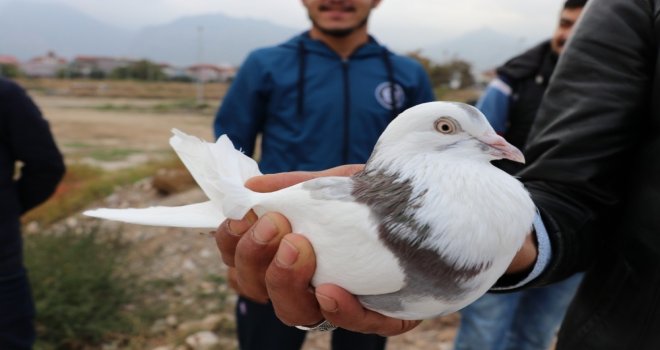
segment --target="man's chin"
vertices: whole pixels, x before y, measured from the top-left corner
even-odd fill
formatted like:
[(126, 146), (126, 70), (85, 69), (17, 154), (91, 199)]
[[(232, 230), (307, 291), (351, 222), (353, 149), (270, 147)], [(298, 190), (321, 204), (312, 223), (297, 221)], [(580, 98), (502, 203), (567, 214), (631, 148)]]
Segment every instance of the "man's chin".
[(318, 28), (320, 32), (326, 35), (339, 38), (346, 37), (353, 33), (354, 32), (356, 28), (336, 28), (331, 29), (323, 28)]

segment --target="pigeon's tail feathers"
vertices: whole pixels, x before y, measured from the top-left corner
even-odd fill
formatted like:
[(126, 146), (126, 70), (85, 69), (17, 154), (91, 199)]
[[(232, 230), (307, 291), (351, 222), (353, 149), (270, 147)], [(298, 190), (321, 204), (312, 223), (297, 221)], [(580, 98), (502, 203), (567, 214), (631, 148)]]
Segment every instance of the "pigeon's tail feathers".
[(224, 219), (215, 206), (210, 201), (206, 202), (183, 206), (175, 207), (153, 207), (137, 209), (107, 209), (105, 208), (85, 211), (83, 214), (87, 216), (124, 222), (129, 223), (146, 225), (191, 228), (217, 228)]
[(216, 143), (208, 143), (196, 137), (188, 135), (178, 130), (172, 129), (173, 135), (170, 140), (170, 144), (181, 159), (193, 177), (214, 205), (221, 210), (226, 217), (234, 219), (240, 219), (256, 204), (257, 194), (244, 187), (245, 180), (261, 174), (255, 161), (241, 152), (235, 149), (232, 143), (226, 135), (221, 136)]

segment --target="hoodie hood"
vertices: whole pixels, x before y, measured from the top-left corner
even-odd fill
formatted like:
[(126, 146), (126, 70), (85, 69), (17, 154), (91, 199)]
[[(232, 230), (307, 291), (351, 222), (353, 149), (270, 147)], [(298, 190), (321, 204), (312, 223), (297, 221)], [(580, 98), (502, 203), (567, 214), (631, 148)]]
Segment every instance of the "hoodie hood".
[[(306, 31), (292, 38), (281, 45), (283, 47), (295, 50), (299, 50), (301, 43), (306, 52), (331, 57), (338, 57), (337, 53), (334, 51), (322, 41), (310, 38), (309, 31)], [(384, 51), (389, 51), (386, 47), (380, 44), (376, 39), (370, 36), (368, 42), (358, 48), (350, 55), (350, 59), (373, 57), (374, 56), (382, 56)]]

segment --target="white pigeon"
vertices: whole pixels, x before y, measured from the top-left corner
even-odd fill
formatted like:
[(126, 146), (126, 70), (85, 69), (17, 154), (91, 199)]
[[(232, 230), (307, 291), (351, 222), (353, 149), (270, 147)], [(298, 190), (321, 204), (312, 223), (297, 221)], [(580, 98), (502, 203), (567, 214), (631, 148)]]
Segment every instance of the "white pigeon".
[(400, 114), (384, 131), (363, 171), (349, 177), (329, 177), (313, 179), (272, 193), (255, 193), (242, 186), (247, 179), (260, 174), (256, 162), (235, 149), (227, 136), (221, 136), (214, 145), (175, 130), (170, 143), (207, 196), (209, 202), (174, 208), (157, 207), (142, 209), (101, 209), (84, 212), (90, 216), (141, 224), (216, 228), (227, 217), (239, 220), (252, 208), (259, 215), (269, 211), (278, 211), (290, 220), (294, 232), (304, 233), (313, 246), (318, 261), (312, 285), (328, 283), (339, 285), (358, 297), (365, 307), (386, 315), (402, 319), (424, 319), (457, 311), (485, 293), (505, 271), (531, 229), (535, 208), (528, 193), (518, 180), (492, 165), (489, 161), (505, 158), (524, 163), (521, 152), (496, 134), (480, 111), (466, 104), (445, 102), (430, 102), (413, 107)]

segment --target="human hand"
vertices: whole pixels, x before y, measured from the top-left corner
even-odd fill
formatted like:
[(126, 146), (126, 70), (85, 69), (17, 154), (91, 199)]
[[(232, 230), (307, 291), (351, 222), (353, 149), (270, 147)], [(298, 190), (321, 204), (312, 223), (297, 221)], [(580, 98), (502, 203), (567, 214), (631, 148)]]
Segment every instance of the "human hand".
[[(241, 220), (227, 220), (222, 223), (216, 232), (216, 242), (221, 253), (223, 262), (230, 267), (229, 275), (232, 286), (239, 294), (259, 302), (266, 302), (268, 297), (263, 285), (255, 282), (263, 279), (265, 272), (265, 261), (270, 262), (283, 235), (291, 231), (288, 221), (280, 215), (275, 213), (267, 213), (260, 219), (251, 211)], [(363, 165), (349, 165), (318, 172), (294, 172), (260, 176), (249, 180), (245, 185), (256, 192), (269, 192), (281, 189), (316, 177), (327, 176), (348, 176), (362, 169)], [(237, 249), (241, 257), (253, 255), (259, 257), (264, 257), (259, 262), (248, 258), (246, 264), (236, 264)], [(243, 240), (245, 232), (251, 233)]]
[[(325, 319), (340, 327), (358, 332), (391, 335), (400, 334), (413, 328), (421, 321), (407, 321), (390, 318), (364, 308), (355, 297), (338, 286), (330, 285), (321, 285), (314, 290), (309, 286), (315, 270), (315, 256), (311, 245), (304, 236), (291, 233), (290, 223), (281, 215), (276, 213), (267, 213), (257, 220), (256, 215), (251, 211), (243, 220), (228, 220), (221, 225), (216, 234), (216, 240), (224, 262), (235, 272), (236, 290), (245, 297), (263, 302), (271, 301), (279, 318), (285, 323), (291, 325), (314, 325)], [(362, 165), (352, 165), (339, 167), (321, 172), (296, 172), (261, 176), (249, 180), (245, 186), (259, 192), (275, 191), (314, 178), (324, 176), (348, 176), (362, 169)]]

